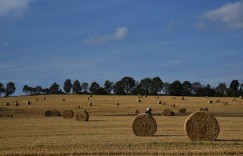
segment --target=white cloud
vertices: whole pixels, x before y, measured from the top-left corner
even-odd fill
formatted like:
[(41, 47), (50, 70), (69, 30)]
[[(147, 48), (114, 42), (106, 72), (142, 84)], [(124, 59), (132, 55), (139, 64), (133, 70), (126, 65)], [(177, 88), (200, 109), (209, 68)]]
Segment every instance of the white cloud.
[(207, 25), (205, 22), (198, 22), (200, 23), (193, 24), (193, 27), (199, 30), (203, 30), (207, 29), (208, 26)]
[(109, 41), (120, 40), (121, 40), (126, 37), (128, 30), (126, 27), (118, 27), (120, 28), (116, 28), (114, 33), (110, 34), (106, 35), (108, 34), (102, 35), (96, 35), (93, 37), (83, 40), (82, 43), (87, 44), (101, 44)]
[(18, 14), (23, 12), (21, 11), (23, 11), (27, 8), (29, 1), (30, 0), (0, 0), (0, 16), (3, 16), (9, 13), (16, 13)]
[(214, 10), (211, 10), (201, 15), (202, 19), (204, 19), (208, 21), (216, 22), (220, 22), (224, 24), (226, 28), (231, 29), (243, 29), (243, 1), (238, 1), (240, 2), (230, 3), (226, 4), (221, 7)]

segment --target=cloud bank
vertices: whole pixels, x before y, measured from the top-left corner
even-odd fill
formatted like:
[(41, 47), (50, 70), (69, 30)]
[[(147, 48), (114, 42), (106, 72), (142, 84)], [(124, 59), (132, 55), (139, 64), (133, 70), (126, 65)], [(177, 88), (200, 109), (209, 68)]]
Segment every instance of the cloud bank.
[(223, 23), (226, 29), (243, 29), (243, 1), (238, 1), (238, 2), (226, 4), (219, 8), (206, 12), (203, 14), (201, 16), (202, 19), (209, 22), (216, 22)]
[(118, 27), (120, 28), (116, 28), (114, 33), (110, 34), (100, 35), (96, 35), (93, 37), (83, 40), (82, 43), (87, 44), (100, 44), (111, 41), (121, 40), (126, 37), (128, 30), (126, 27)]
[(30, 0), (0, 0), (0, 16), (3, 16), (9, 13), (17, 13), (17, 14), (21, 13), (27, 8), (29, 1)]

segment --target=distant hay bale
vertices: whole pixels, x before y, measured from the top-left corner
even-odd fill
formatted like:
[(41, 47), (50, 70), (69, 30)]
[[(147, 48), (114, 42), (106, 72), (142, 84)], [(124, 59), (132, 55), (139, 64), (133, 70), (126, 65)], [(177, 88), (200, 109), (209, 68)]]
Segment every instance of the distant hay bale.
[(141, 101), (141, 99), (138, 99), (137, 102), (140, 103)]
[(135, 110), (134, 112), (135, 114), (139, 114), (139, 110)]
[(172, 103), (171, 107), (175, 107), (177, 105), (173, 104)]
[(231, 100), (233, 101), (237, 101), (235, 97), (234, 99)]
[(62, 101), (65, 101), (65, 98), (63, 98)]
[(51, 113), (53, 117), (61, 116), (61, 113), (57, 110), (52, 110), (52, 113)]
[(156, 133), (157, 129), (157, 125), (156, 121), (152, 116), (145, 113), (144, 113), (137, 115), (133, 120), (132, 125), (132, 129), (135, 135), (138, 136), (152, 136)]
[(171, 116), (175, 116), (175, 112), (171, 111)]
[(89, 106), (93, 106), (92, 102), (89, 102)]
[(205, 98), (210, 98), (207, 96), (205, 96)]
[(213, 103), (212, 100), (209, 100), (208, 103), (211, 104)]
[(81, 108), (79, 104), (78, 106), (75, 107), (79, 109)]
[(84, 111), (78, 112), (76, 115), (76, 120), (79, 121), (88, 121), (89, 119), (89, 114), (85, 109)]
[(118, 102), (117, 101), (115, 105), (118, 106), (121, 104)]
[(71, 110), (65, 110), (63, 113), (63, 118), (73, 118), (74, 116), (74, 112)]
[(239, 96), (239, 99), (243, 99), (243, 97), (241, 96)]
[(15, 106), (19, 106), (19, 103), (17, 102), (16, 101)]
[(52, 111), (48, 110), (45, 112), (45, 117), (51, 117), (52, 115)]
[(89, 96), (90, 97), (92, 97), (91, 93)]
[(184, 100), (186, 98), (182, 97), (181, 96), (181, 100)]
[(226, 101), (227, 102), (223, 102), (223, 105), (228, 105), (228, 102)]
[(185, 132), (191, 141), (212, 141), (216, 139), (219, 133), (220, 128), (217, 119), (211, 114), (207, 112), (194, 112), (196, 113), (192, 113), (186, 120), (184, 124), (184, 128)]
[(220, 100), (218, 99), (214, 102), (216, 103), (220, 103)]
[(166, 105), (165, 101), (164, 103), (163, 101), (163, 105)]
[(179, 112), (184, 114), (185, 112), (186, 114), (186, 108), (182, 108), (178, 110), (180, 111)]
[(26, 104), (29, 105), (32, 103), (30, 101), (26, 101)]
[(162, 104), (162, 101), (158, 101), (158, 104)]
[(162, 116), (171, 116), (172, 114), (170, 110), (171, 109), (163, 109), (162, 114)]
[(8, 106), (10, 105), (9, 102), (6, 102), (5, 105)]
[(35, 101), (39, 101), (39, 99), (37, 98), (35, 98)]
[(44, 98), (43, 96), (43, 100), (46, 100), (45, 96)]
[(210, 110), (206, 107), (204, 108), (200, 108), (200, 111), (206, 111)]

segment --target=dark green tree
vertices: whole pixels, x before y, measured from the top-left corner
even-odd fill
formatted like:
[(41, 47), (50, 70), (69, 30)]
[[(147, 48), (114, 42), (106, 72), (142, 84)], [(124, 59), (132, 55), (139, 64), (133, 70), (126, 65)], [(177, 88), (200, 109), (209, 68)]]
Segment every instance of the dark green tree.
[(170, 84), (169, 89), (170, 95), (175, 96), (181, 96), (182, 94), (182, 85), (180, 81), (178, 80), (174, 81), (174, 82)]
[(157, 92), (161, 92), (163, 88), (164, 84), (162, 80), (161, 81), (160, 77), (157, 76), (157, 77), (152, 78), (151, 83), (152, 83), (151, 94), (156, 95), (159, 93)]
[(97, 94), (99, 91), (101, 87), (100, 86), (97, 82), (93, 81), (95, 82), (92, 82), (89, 89), (92, 94)]
[(83, 82), (81, 86), (81, 87), (84, 91), (85, 92), (89, 91), (88, 90), (89, 84), (87, 82)]
[(16, 88), (14, 83), (13, 82), (9, 82), (7, 85), (5, 92), (6, 97), (7, 96), (10, 96), (15, 92)]
[(230, 87), (231, 96), (235, 97), (238, 96), (239, 96), (239, 90), (238, 89), (240, 85), (238, 81), (239, 80), (232, 80), (231, 84), (230, 82), (230, 86), (229, 89)]
[(169, 89), (170, 83), (166, 82), (164, 84), (163, 91), (167, 96), (169, 93)]
[(124, 87), (121, 81), (117, 81), (113, 86), (113, 88), (114, 94), (119, 95), (124, 95), (127, 93), (124, 91)]
[(225, 83), (219, 83), (219, 85), (215, 88), (216, 92), (216, 95), (219, 96), (225, 96), (227, 92), (227, 87)]
[(67, 94), (71, 92), (72, 86), (71, 80), (70, 79), (66, 79), (64, 83), (63, 90), (64, 88), (64, 90)]
[(75, 80), (73, 84), (73, 88), (72, 86), (73, 93), (77, 94), (81, 92), (82, 90), (82, 88), (80, 82), (77, 80)]
[(121, 80), (122, 85), (124, 89), (124, 92), (127, 94), (131, 94), (134, 88), (135, 84), (135, 80), (131, 77), (125, 76), (127, 77), (123, 77)]
[(52, 84), (50, 88), (51, 95), (52, 94), (58, 94), (60, 92), (59, 87), (60, 87), (56, 82)]
[(42, 87), (40, 86), (36, 86), (35, 89), (37, 94), (41, 94), (43, 91)]
[(5, 88), (3, 84), (1, 82), (0, 84), (0, 98), (3, 92), (4, 94), (5, 92)]
[(202, 86), (200, 82), (194, 82), (192, 85), (192, 93), (196, 96), (203, 96), (202, 93)]
[(145, 78), (140, 81), (140, 86), (141, 94), (147, 95), (151, 94), (152, 88), (152, 79), (150, 78)]
[(108, 80), (106, 80), (104, 84), (104, 88), (106, 92), (106, 93), (110, 94), (112, 90), (113, 86), (113, 82), (111, 82)]
[(22, 90), (26, 95), (30, 94), (31, 90), (31, 87), (27, 86), (29, 85), (24, 85), (23, 89)]
[(185, 96), (191, 96), (192, 94), (192, 84), (188, 81), (184, 81), (182, 85), (182, 95)]

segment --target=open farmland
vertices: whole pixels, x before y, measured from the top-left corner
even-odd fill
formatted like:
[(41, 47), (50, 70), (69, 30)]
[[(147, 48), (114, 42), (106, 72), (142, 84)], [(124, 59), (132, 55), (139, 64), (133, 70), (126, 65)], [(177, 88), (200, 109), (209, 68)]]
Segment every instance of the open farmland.
[[(40, 96), (29, 96), (0, 98), (0, 140), (0, 155), (164, 155), (183, 155), (200, 155), (210, 154), (213, 155), (220, 154), (224, 155), (237, 154), (243, 154), (243, 99), (236, 98), (196, 97), (187, 97), (183, 100), (179, 97), (174, 98), (167, 96), (150, 96), (141, 98), (141, 102), (137, 102), (138, 96), (94, 96), (88, 99), (88, 95), (52, 95), (50, 96), (45, 96), (45, 100)], [(184, 123), (188, 115), (206, 106), (211, 113), (215, 115), (220, 125), (220, 132), (216, 141), (190, 141), (183, 130)], [(131, 124), (136, 114), (134, 113), (137, 109), (141, 114), (145, 111), (147, 107), (151, 107), (158, 126), (155, 135), (151, 137), (138, 137), (133, 134)], [(90, 118), (88, 122), (80, 121), (76, 121), (75, 117), (71, 119), (65, 119), (61, 117), (45, 117), (44, 113), (48, 110), (58, 110), (62, 113), (65, 110), (72, 110), (76, 113), (85, 109), (89, 112)], [(166, 107), (175, 112), (175, 116), (162, 116), (161, 113)], [(179, 108), (186, 108), (186, 114), (179, 113)], [(165, 102), (165, 105), (158, 104), (158, 101)], [(16, 99), (20, 106), (15, 106)], [(26, 104), (26, 101), (30, 101), (30, 105)], [(211, 100), (211, 105), (207, 102)], [(119, 101), (119, 106), (115, 104)], [(7, 102), (10, 106), (5, 106)], [(176, 107), (171, 107), (174, 103)], [(6, 117), (12, 115), (14, 117)]]

